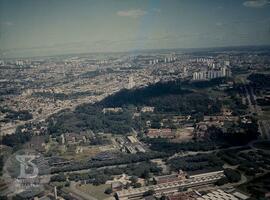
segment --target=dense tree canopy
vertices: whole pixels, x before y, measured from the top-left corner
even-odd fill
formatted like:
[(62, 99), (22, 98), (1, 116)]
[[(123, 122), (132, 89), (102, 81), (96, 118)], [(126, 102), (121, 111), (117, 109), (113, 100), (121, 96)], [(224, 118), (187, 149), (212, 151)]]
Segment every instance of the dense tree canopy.
[(265, 87), (270, 87), (270, 75), (268, 74), (261, 74), (253, 73), (255, 74), (251, 74), (248, 78), (252, 83), (254, 86), (258, 87), (267, 88)]

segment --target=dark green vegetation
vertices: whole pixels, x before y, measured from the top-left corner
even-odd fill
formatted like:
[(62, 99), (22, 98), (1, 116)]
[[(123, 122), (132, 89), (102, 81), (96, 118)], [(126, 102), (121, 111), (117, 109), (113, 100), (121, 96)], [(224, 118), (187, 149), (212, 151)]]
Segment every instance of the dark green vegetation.
[(15, 111), (11, 109), (4, 107), (0, 107), (0, 112), (6, 114), (3, 120), (1, 120), (6, 122), (10, 121), (17, 120), (25, 121), (29, 120), (33, 118), (32, 114), (28, 111), (27, 110)]
[(225, 129), (218, 128), (213, 126), (208, 128), (208, 137), (203, 141), (196, 141), (177, 143), (172, 142), (169, 140), (160, 138), (150, 139), (144, 139), (145, 142), (151, 145), (150, 147), (152, 150), (159, 151), (174, 153), (181, 151), (206, 151), (232, 146), (246, 145), (251, 141), (257, 139), (259, 135), (258, 130), (258, 125), (254, 122), (253, 123), (245, 124), (242, 123), (238, 124), (232, 124)]
[[(265, 99), (261, 98), (262, 99), (256, 99), (256, 100), (258, 104), (258, 105), (263, 106), (270, 106), (270, 100), (269, 99)], [(263, 109), (264, 111), (264, 108)]]
[[(154, 106), (157, 113), (171, 113), (184, 114), (201, 113), (211, 115), (209, 114), (219, 113), (221, 105), (219, 101), (215, 99), (212, 99), (207, 95), (182, 89), (181, 81), (174, 81), (172, 82), (159, 83), (146, 87), (133, 90), (127, 90), (125, 89), (113, 95), (106, 98), (102, 101), (96, 104), (84, 104), (79, 106), (73, 111), (67, 110), (54, 115), (48, 120), (48, 128), (49, 134), (54, 134), (58, 135), (67, 132), (78, 132), (90, 129), (94, 132), (107, 132), (115, 134), (125, 134), (131, 131), (132, 127), (136, 129), (141, 126), (136, 120), (132, 120), (132, 115), (134, 111), (134, 106)], [(123, 111), (115, 113), (111, 112), (105, 114), (101, 111), (105, 107), (122, 107)]]
[(217, 148), (217, 144), (213, 142), (209, 141), (188, 142), (182, 143), (174, 143), (169, 141), (169, 140), (161, 138), (156, 138), (154, 139), (145, 139), (144, 141), (149, 144), (151, 145), (150, 148), (155, 151), (159, 151), (163, 152), (174, 153), (181, 151), (204, 151), (213, 150)]
[(232, 169), (228, 168), (224, 170), (225, 177), (220, 179), (217, 182), (216, 180), (216, 185), (220, 186), (228, 183), (235, 183), (240, 181), (241, 179), (241, 175), (239, 171)]
[[(73, 111), (67, 109), (51, 116), (47, 121), (48, 129), (48, 133), (54, 136), (58, 136), (63, 133), (70, 132), (79, 133), (83, 131), (91, 130), (95, 133), (101, 132), (117, 134), (126, 134), (132, 131), (132, 127), (136, 130), (143, 136), (143, 130), (147, 120), (151, 120), (151, 128), (160, 128), (160, 120), (170, 114), (183, 115), (191, 115), (191, 124), (202, 119), (203, 115), (210, 115), (219, 114), (221, 108), (222, 100), (206, 95), (199, 90), (202, 88), (210, 88), (219, 84), (225, 83), (226, 79), (215, 79), (210, 81), (189, 83), (189, 82), (174, 81), (154, 84), (144, 88), (140, 88), (132, 90), (123, 90), (111, 96), (96, 104), (84, 104), (79, 106)], [(180, 151), (205, 151), (212, 150), (233, 145), (241, 145), (246, 144), (250, 141), (257, 138), (258, 134), (257, 130), (256, 121), (250, 124), (233, 124), (225, 127), (227, 129), (219, 129), (212, 126), (209, 130), (209, 136), (208, 140), (182, 143), (174, 143), (165, 139), (145, 139), (146, 143), (150, 144), (150, 149), (157, 152), (151, 152), (144, 154), (131, 155), (127, 157), (125, 155), (116, 160), (112, 160), (84, 162), (73, 162), (65, 166), (53, 168), (52, 172), (62, 172), (106, 166), (147, 161), (152, 158), (160, 158), (171, 155)], [(27, 133), (23, 134), (19, 133), (4, 137), (2, 143), (14, 147), (26, 142), (31, 138), (31, 134)], [(146, 113), (142, 113), (139, 119), (137, 118), (133, 119), (131, 116), (143, 106), (154, 106), (156, 111), (152, 114)], [(234, 108), (238, 108), (241, 103), (233, 97), (238, 93), (242, 91), (241, 87), (235, 90), (226, 91), (231, 98), (229, 102), (232, 102), (229, 107)], [(198, 163), (194, 162), (190, 170), (199, 170), (202, 168), (214, 168), (213, 164), (221, 164), (216, 162), (210, 163)], [(103, 113), (102, 110), (107, 107), (121, 107), (123, 111), (117, 112), (109, 112)], [(91, 141), (91, 145), (102, 144), (102, 140), (98, 139)], [(174, 125), (168, 122), (163, 124), (169, 128), (175, 128)], [(57, 99), (63, 97), (53, 97)], [(245, 110), (246, 106), (241, 109)], [(62, 98), (70, 98), (65, 96)], [(138, 106), (138, 110), (134, 108)]]
[(0, 83), (2, 84), (0, 90), (0, 96), (11, 95), (17, 95), (21, 93), (20, 89), (15, 87), (10, 87), (10, 83), (8, 82), (4, 83)]
[(183, 89), (186, 85), (180, 81), (169, 81), (171, 82), (159, 83), (146, 87), (133, 90), (127, 90), (125, 89), (103, 100), (98, 104), (107, 107), (119, 107), (132, 104), (132, 105), (139, 106), (143, 105), (156, 107), (156, 112), (166, 113), (189, 114), (196, 113), (213, 114), (219, 112), (221, 104), (217, 99), (212, 99), (205, 94), (200, 93), (189, 90)]
[(248, 144), (249, 142), (258, 138), (259, 134), (258, 130), (258, 126), (255, 120), (253, 120), (252, 123), (236, 123), (230, 124), (225, 127), (222, 129), (214, 127), (210, 127), (208, 130), (209, 138), (210, 136), (211, 141), (221, 142), (226, 143), (230, 145), (237, 145), (235, 146)]
[(73, 132), (77, 133), (89, 129), (96, 133), (101, 132), (117, 134), (123, 134), (127, 133), (131, 131), (132, 123), (132, 117), (130, 112), (126, 108), (121, 112), (113, 113), (115, 112), (109, 112), (104, 114), (102, 111), (102, 107), (94, 105), (89, 104), (85, 104), (77, 107), (74, 112), (67, 110), (57, 114), (53, 115), (48, 121), (48, 130), (49, 134), (55, 135), (59, 135), (66, 132)]
[(270, 154), (260, 150), (258, 151), (250, 151), (252, 150), (246, 151), (226, 150), (222, 151), (221, 151), (216, 155), (218, 156), (223, 160), (229, 164), (234, 166), (238, 165), (237, 168), (238, 170), (243, 172), (245, 175), (250, 176), (254, 176), (256, 175), (264, 172), (264, 170), (269, 170), (270, 168)]
[(270, 141), (259, 141), (255, 143), (254, 146), (256, 148), (264, 150), (270, 150)]
[(26, 121), (32, 119), (32, 114), (25, 110), (21, 110), (23, 111), (15, 111), (11, 112), (5, 116), (6, 119), (15, 120), (19, 120)]
[[(28, 122), (30, 123), (25, 123), (27, 124), (17, 126), (17, 127), (14, 134), (12, 134), (6, 135), (1, 138), (0, 139), (1, 144), (2, 144), (13, 147), (13, 150), (17, 150), (21, 148), (24, 143), (29, 142), (34, 135), (34, 133), (33, 129), (39, 126), (40, 127), (39, 125), (34, 126), (32, 122)], [(43, 133), (45, 132), (40, 132)]]
[(247, 113), (248, 106), (242, 102), (242, 98), (245, 98), (246, 93), (245, 89), (245, 85), (241, 84), (236, 84), (236, 82), (233, 86), (233, 88), (226, 89), (226, 91), (225, 91), (229, 98), (230, 99), (224, 99), (222, 103), (226, 106), (230, 108), (233, 112), (232, 114), (236, 116), (248, 114)]
[[(140, 133), (145, 129), (146, 120), (151, 120), (151, 128), (160, 128), (160, 120), (170, 114), (183, 115), (191, 114), (193, 122), (201, 120), (204, 115), (219, 114), (222, 101), (206, 95), (193, 89), (200, 88), (205, 88), (212, 87), (220, 83), (224, 83), (225, 79), (215, 79), (213, 80), (200, 83), (196, 82), (192, 83), (178, 81), (162, 82), (145, 87), (132, 90), (123, 90), (113, 95), (106, 98), (101, 102), (94, 104), (84, 104), (79, 106), (73, 111), (67, 109), (51, 116), (47, 121), (48, 133), (54, 136), (58, 136), (63, 133), (70, 132), (78, 133), (87, 130), (91, 130), (95, 133), (101, 132), (117, 134), (126, 134), (132, 131), (132, 127)], [(210, 129), (210, 140), (203, 142), (192, 142), (179, 145), (162, 140), (151, 140), (147, 141), (153, 150), (161, 150), (167, 152), (176, 152), (182, 150), (209, 150), (214, 149), (218, 146), (226, 144), (229, 145), (236, 145), (245, 144), (258, 136), (257, 127), (254, 120), (254, 123), (246, 125), (244, 124), (236, 124), (228, 127), (226, 131), (215, 128)], [(135, 105), (139, 108), (146, 105), (155, 107), (155, 112), (151, 115), (144, 113), (138, 118), (131, 118), (136, 111)], [(102, 113), (103, 107), (118, 107), (122, 107), (122, 111), (116, 113), (112, 112)], [(28, 140), (19, 139), (17, 143), (9, 135), (8, 138), (3, 140), (7, 144), (11, 146)], [(164, 123), (165, 127), (172, 128), (177, 128), (169, 121)], [(232, 97), (242, 89), (227, 92)], [(239, 102), (234, 99), (231, 99), (230, 102)], [(236, 103), (234, 107), (240, 107)]]
[(249, 73), (249, 69), (246, 67), (240, 66), (242, 67), (236, 67), (236, 66), (231, 69), (232, 70), (232, 74), (236, 75), (247, 74)]
[(252, 83), (253, 86), (260, 88), (265, 88), (270, 87), (270, 74), (260, 74), (254, 73), (256, 74), (251, 74), (248, 78)]
[(15, 147), (16, 149), (20, 147), (23, 144), (31, 140), (32, 134), (30, 133), (24, 133), (16, 132), (16, 133), (8, 135), (5, 136), (1, 141), (1, 143), (8, 146)]
[(222, 150), (217, 153), (218, 156), (227, 163), (231, 165), (238, 165), (239, 163), (238, 157), (237, 154), (238, 153), (241, 151), (248, 150), (250, 150), (250, 147), (246, 146), (247, 147), (242, 147), (235, 149), (229, 150), (231, 149), (226, 150)]
[(239, 171), (228, 168), (224, 170), (224, 173), (229, 182), (233, 183), (237, 182), (241, 180), (241, 173), (240, 175)]
[(220, 84), (224, 84), (228, 82), (227, 81), (231, 79), (227, 78), (214, 78), (216, 79), (212, 79), (208, 81), (202, 81), (190, 82), (192, 83), (188, 82), (183, 82), (183, 86), (187, 88), (193, 89), (194, 88), (198, 89), (209, 88), (214, 87)]
[(181, 170), (189, 172), (192, 171), (201, 171), (218, 170), (222, 169), (222, 167), (224, 163), (223, 161), (213, 154), (197, 154), (199, 155), (181, 157), (175, 158), (172, 159), (167, 161), (167, 162), (170, 166), (172, 170), (177, 171), (181, 169)]
[[(265, 154), (265, 153), (261, 151), (258, 152), (252, 151), (248, 152), (243, 152), (239, 154), (240, 165), (238, 167), (239, 170), (244, 172), (247, 176), (254, 176), (256, 175), (264, 172), (264, 169), (269, 170), (270, 168), (270, 163), (269, 154)], [(264, 156), (268, 155), (268, 157), (266, 157)]]
[(36, 196), (40, 196), (44, 195), (44, 191), (39, 187), (32, 187), (32, 188), (21, 192), (12, 197), (12, 200), (23, 200), (34, 199), (32, 198)]
[(66, 175), (65, 177), (64, 173), (60, 173), (56, 175), (55, 175), (50, 178), (50, 182), (62, 182), (67, 180)]
[(270, 173), (268, 173), (266, 174), (253, 179), (250, 181), (246, 183), (239, 186), (239, 190), (240, 189), (249, 193), (251, 193), (253, 198), (256, 199), (261, 200), (265, 200), (268, 198), (265, 198), (265, 194), (270, 191)]
[(91, 160), (87, 161), (75, 162), (75, 161), (65, 165), (66, 166), (59, 167), (55, 167), (51, 169), (51, 173), (65, 172), (69, 171), (73, 171), (85, 169), (95, 168), (107, 166), (118, 165), (136, 163), (147, 161), (151, 160), (151, 159), (168, 157), (168, 154), (167, 154), (160, 152), (147, 152), (147, 153), (127, 154), (119, 154), (116, 158), (107, 160), (99, 161)]
[(151, 196), (155, 194), (155, 190), (151, 189), (147, 191), (143, 194), (144, 197)]
[(130, 176), (132, 175), (131, 180), (134, 185), (136, 183), (138, 178), (143, 178), (147, 179), (151, 177), (153, 175), (159, 175), (161, 172), (161, 168), (159, 168), (156, 164), (149, 162), (142, 162), (138, 164), (127, 164), (126, 166), (110, 168), (100, 169), (94, 169), (89, 172), (85, 173), (69, 173), (67, 176), (62, 173), (52, 176), (50, 181), (53, 182), (63, 182), (67, 180), (67, 178), (70, 180), (75, 181), (79, 181), (83, 180), (93, 184), (96, 185), (103, 184), (108, 180), (112, 179), (113, 174), (114, 175), (120, 175), (124, 173)]

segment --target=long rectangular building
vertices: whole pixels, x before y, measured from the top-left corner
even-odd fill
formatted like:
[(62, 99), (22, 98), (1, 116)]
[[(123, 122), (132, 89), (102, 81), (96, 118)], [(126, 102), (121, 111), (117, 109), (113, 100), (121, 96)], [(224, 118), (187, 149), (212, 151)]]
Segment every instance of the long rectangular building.
[(222, 171), (214, 171), (216, 172), (211, 172), (197, 175), (191, 176), (187, 179), (179, 181), (160, 184), (142, 187), (140, 188), (136, 188), (119, 191), (116, 194), (118, 199), (120, 200), (135, 199), (139, 199), (143, 197), (146, 192), (150, 191), (154, 191), (156, 195), (162, 194), (166, 194), (179, 191), (179, 189), (188, 188), (199, 187), (201, 186), (215, 183), (218, 180), (224, 177), (224, 172)]

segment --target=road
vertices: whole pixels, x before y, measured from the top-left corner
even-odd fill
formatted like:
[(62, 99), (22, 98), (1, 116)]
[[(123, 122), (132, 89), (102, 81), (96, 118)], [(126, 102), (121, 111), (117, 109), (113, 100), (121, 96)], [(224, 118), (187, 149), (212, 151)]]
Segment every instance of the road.
[[(263, 115), (263, 112), (261, 108), (257, 103), (257, 97), (254, 91), (253, 87), (249, 86), (248, 86), (242, 81), (244, 85), (245, 92), (246, 98), (248, 102), (251, 113), (256, 114), (260, 117), (261, 116)], [(259, 131), (261, 134), (262, 139), (270, 139), (270, 124), (269, 120), (263, 120), (259, 118), (258, 121), (258, 125)], [(253, 105), (251, 99), (255, 100)]]
[[(269, 120), (263, 120), (259, 119), (258, 122), (258, 123), (262, 136), (263, 139), (270, 139), (270, 133)], [(250, 87), (250, 92), (253, 98), (255, 103), (254, 105), (254, 109), (258, 116), (262, 116), (263, 114), (263, 112), (260, 106), (258, 105), (256, 99), (257, 101), (257, 96), (255, 95), (253, 87)]]
[[(252, 141), (252, 142), (246, 145), (240, 146), (235, 146), (227, 148), (218, 149), (207, 151), (190, 151), (179, 153), (177, 153), (168, 158), (168, 159), (172, 159), (178, 157), (182, 157), (195, 155), (200, 154), (205, 154), (216, 153), (223, 150), (230, 150), (237, 149), (241, 147), (249, 146), (252, 148), (253, 148), (252, 144), (257, 141)], [(73, 172), (71, 173), (84, 173), (91, 172), (93, 169), (98, 170), (107, 169), (120, 168), (125, 167), (129, 164), (122, 164), (120, 165), (113, 165), (96, 168), (92, 168), (79, 170), (76, 170), (64, 172), (66, 174)], [(153, 162), (154, 162), (158, 159), (164, 159), (162, 158), (156, 158), (154, 159), (149, 160)], [(134, 165), (139, 164), (145, 161), (140, 161), (142, 162), (131, 163)]]

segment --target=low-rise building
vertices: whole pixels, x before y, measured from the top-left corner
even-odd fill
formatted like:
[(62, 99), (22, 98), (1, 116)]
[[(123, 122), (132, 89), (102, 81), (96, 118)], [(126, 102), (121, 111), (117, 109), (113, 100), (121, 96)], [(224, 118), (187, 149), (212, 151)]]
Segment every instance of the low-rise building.
[(127, 136), (127, 139), (132, 143), (138, 143), (138, 139), (136, 137), (132, 136)]
[(103, 108), (102, 112), (105, 114), (105, 113), (112, 112), (122, 112), (123, 111), (121, 107), (117, 107), (115, 108)]
[(172, 194), (167, 196), (167, 199), (170, 200), (196, 200), (199, 196), (196, 192), (192, 191), (190, 192), (181, 192)]
[(150, 138), (167, 138), (171, 139), (175, 137), (175, 133), (171, 130), (173, 129), (166, 128), (162, 128), (164, 129), (148, 129), (147, 136)]
[(68, 144), (76, 144), (82, 142), (87, 142), (88, 138), (88, 135), (85, 133), (65, 133), (64, 135), (64, 139), (62, 139), (62, 143), (64, 141)]
[(207, 194), (200, 197), (195, 200), (224, 200), (222, 199), (227, 200), (245, 200), (249, 198), (249, 197), (243, 194), (238, 192), (239, 193), (235, 193), (231, 194), (219, 189), (217, 190), (215, 190), (208, 193)]
[(141, 112), (145, 113), (143, 112), (154, 112), (155, 107), (152, 107), (146, 106), (142, 108), (141, 111)]
[(127, 189), (120, 191), (116, 192), (116, 195), (119, 200), (124, 199), (141, 199), (147, 192), (152, 191), (157, 195), (164, 195), (171, 194), (177, 192), (182, 189), (187, 188), (185, 189), (192, 188), (201, 187), (207, 185), (213, 184), (214, 183), (225, 176), (223, 171), (217, 171), (213, 172), (205, 173), (191, 176), (190, 176), (186, 179), (178, 181), (171, 182), (158, 184), (139, 188)]
[(188, 174), (184, 173), (181, 169), (177, 174), (166, 175), (162, 176), (158, 176), (154, 177), (154, 182), (155, 180), (156, 184), (168, 183), (173, 182), (184, 180), (186, 179), (187, 175)]

